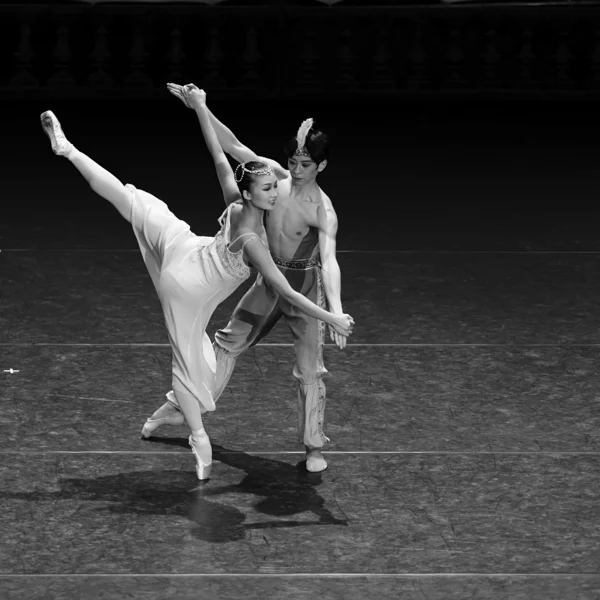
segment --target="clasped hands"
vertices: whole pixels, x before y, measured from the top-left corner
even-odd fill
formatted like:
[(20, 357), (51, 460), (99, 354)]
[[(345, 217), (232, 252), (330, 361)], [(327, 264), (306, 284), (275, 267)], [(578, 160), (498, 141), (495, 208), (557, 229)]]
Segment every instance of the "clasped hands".
[(182, 86), (174, 83), (167, 83), (167, 88), (171, 94), (178, 98), (189, 108), (194, 110), (195, 109), (206, 105), (206, 92), (203, 90), (198, 88), (195, 84), (191, 83)]

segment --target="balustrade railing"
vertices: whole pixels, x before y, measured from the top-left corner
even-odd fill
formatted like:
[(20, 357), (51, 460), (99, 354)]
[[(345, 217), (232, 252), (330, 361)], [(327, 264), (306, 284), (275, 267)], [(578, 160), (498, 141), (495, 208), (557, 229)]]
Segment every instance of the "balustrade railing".
[(37, 95), (135, 95), (163, 95), (165, 81), (195, 82), (218, 95), (248, 94), (257, 97), (292, 97), (305, 95), (451, 93), (591, 93), (600, 92), (600, 6), (494, 4), (482, 6), (470, 3), (399, 6), (354, 6), (343, 1), (333, 5), (297, 6), (290, 2), (250, 6), (150, 3), (118, 4), (0, 4), (0, 95), (14, 97)]

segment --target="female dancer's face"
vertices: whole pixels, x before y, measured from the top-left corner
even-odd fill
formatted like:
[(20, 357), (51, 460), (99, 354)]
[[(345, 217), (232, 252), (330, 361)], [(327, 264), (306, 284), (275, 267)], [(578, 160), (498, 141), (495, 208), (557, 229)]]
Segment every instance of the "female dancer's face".
[(278, 185), (276, 175), (262, 175), (260, 176), (256, 176), (253, 184), (250, 189), (249, 199), (252, 204), (256, 207), (263, 210), (272, 210), (278, 195)]

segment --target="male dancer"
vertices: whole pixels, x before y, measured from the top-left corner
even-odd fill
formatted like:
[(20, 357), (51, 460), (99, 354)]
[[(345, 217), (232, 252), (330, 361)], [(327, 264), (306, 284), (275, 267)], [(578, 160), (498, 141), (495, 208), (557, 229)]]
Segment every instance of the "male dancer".
[[(266, 221), (267, 238), (273, 259), (293, 288), (314, 302), (336, 314), (343, 314), (340, 295), (341, 275), (336, 256), (337, 217), (330, 199), (316, 183), (317, 175), (326, 168), (329, 151), (329, 138), (321, 131), (314, 129), (312, 119), (305, 120), (299, 128), (297, 136), (288, 141), (284, 149), (288, 159), (288, 169), (283, 168), (277, 161), (259, 156), (239, 141), (232, 131), (208, 111), (222, 149), (239, 162), (258, 161), (271, 165), (279, 180), (279, 196)], [(238, 356), (261, 340), (283, 315), (293, 333), (296, 358), (293, 374), (298, 381), (298, 434), (306, 449), (307, 471), (320, 472), (328, 467), (321, 450), (329, 441), (323, 431), (326, 390), (322, 377), (327, 372), (323, 363), (324, 323), (303, 314), (269, 287), (259, 274), (255, 283), (239, 302), (227, 326), (216, 333), (214, 347), (217, 359), (217, 388), (214, 400), (218, 398), (229, 381)], [(182, 415), (174, 414), (174, 395), (168, 393), (169, 401), (148, 420), (146, 427), (151, 430), (164, 423), (178, 424), (183, 422)], [(346, 346), (346, 338), (330, 328), (331, 338), (341, 350)], [(169, 91), (186, 103), (179, 85), (168, 84)]]

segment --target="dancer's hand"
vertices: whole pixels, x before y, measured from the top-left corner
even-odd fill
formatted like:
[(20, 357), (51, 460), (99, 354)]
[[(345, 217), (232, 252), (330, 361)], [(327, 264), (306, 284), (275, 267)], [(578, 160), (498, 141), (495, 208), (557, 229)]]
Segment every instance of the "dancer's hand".
[(329, 326), (331, 340), (336, 344), (338, 348), (343, 350), (346, 347), (347, 337), (337, 333), (333, 327)]
[(353, 318), (348, 314), (344, 314), (340, 315), (334, 315), (331, 324), (337, 333), (341, 335), (346, 337), (352, 334), (354, 323)]
[(202, 90), (192, 83), (182, 86), (172, 83), (167, 83), (167, 88), (171, 93), (182, 101), (188, 108), (195, 109), (206, 105), (206, 93)]
[(181, 100), (184, 104), (186, 106), (191, 109), (192, 108), (187, 102), (184, 96), (183, 91), (183, 86), (173, 83), (167, 83), (167, 88), (170, 93)]
[(206, 93), (200, 89), (192, 83), (183, 86), (183, 94), (186, 101), (188, 105), (195, 109), (206, 106)]

